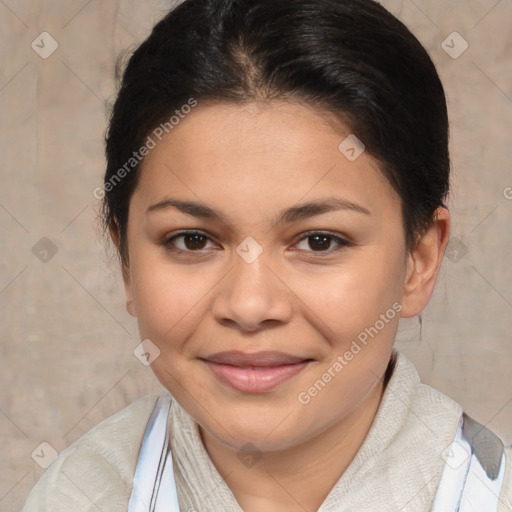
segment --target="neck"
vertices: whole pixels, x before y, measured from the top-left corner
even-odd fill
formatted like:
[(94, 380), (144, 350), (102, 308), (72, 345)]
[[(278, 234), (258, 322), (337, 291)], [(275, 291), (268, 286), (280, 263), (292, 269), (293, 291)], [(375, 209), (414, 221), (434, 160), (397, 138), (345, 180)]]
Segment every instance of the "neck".
[(257, 464), (251, 467), (241, 467), (236, 451), (219, 442), (200, 427), (201, 436), (206, 449), (213, 463), (230, 488), (242, 509), (246, 512), (259, 512), (264, 509), (269, 512), (317, 510), (352, 461), (363, 443), (377, 412), (385, 385), (379, 379), (375, 386), (358, 407), (342, 419), (310, 440), (282, 451), (265, 452)]

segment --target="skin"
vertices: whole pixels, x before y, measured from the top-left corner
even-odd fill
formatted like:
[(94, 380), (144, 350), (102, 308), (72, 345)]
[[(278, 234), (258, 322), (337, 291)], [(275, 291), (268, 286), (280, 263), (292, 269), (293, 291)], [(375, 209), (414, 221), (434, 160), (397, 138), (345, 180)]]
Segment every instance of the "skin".
[[(400, 315), (407, 318), (418, 314), (429, 301), (449, 237), (450, 219), (447, 210), (440, 208), (433, 223), (413, 250), (406, 250), (399, 197), (379, 169), (378, 163), (366, 151), (352, 163), (337, 148), (351, 130), (333, 117), (302, 104), (276, 101), (265, 103), (199, 105), (144, 159), (139, 183), (131, 199), (127, 231), (129, 262), (123, 268), (128, 313), (137, 317), (141, 339), (149, 338), (162, 352), (152, 365), (156, 376), (198, 424), (208, 454), (245, 512), (317, 510), (358, 451), (373, 421), (384, 390), (383, 377), (389, 361)], [(226, 350), (262, 351), (274, 350), (315, 360), (301, 372), (270, 391), (256, 394), (239, 392), (221, 383), (199, 357)], [(298, 394), (308, 390), (348, 349), (355, 338), (397, 302), (403, 309), (307, 404), (299, 403)], [(281, 210), (330, 197), (342, 198), (369, 210), (370, 214), (344, 209), (304, 218), (283, 225), (273, 222)], [(199, 202), (224, 212), (224, 221), (193, 217), (171, 206), (146, 213), (148, 208), (168, 198)], [(264, 250), (254, 263), (247, 263), (235, 250), (250, 235)], [(247, 443), (254, 444), (262, 455), (256, 465), (247, 468), (237, 456)], [(350, 246), (340, 246), (335, 239), (327, 239), (325, 252), (304, 232), (326, 232), (350, 241)], [(166, 243), (177, 231), (190, 229), (199, 230), (206, 236), (196, 249), (189, 237)], [(111, 229), (114, 242), (118, 243), (116, 229)], [(172, 252), (172, 246), (189, 252)]]

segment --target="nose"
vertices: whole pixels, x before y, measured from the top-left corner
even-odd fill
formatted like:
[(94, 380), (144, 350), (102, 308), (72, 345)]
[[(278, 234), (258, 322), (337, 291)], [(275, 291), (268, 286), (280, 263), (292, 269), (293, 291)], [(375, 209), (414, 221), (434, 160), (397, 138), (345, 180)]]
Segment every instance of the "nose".
[(237, 255), (232, 269), (221, 282), (217, 288), (217, 293), (213, 301), (212, 310), (215, 319), (223, 325), (238, 329), (242, 331), (253, 332), (269, 326), (283, 324), (289, 321), (292, 314), (291, 291), (279, 277), (278, 273), (267, 265), (262, 255), (253, 263), (248, 263)]

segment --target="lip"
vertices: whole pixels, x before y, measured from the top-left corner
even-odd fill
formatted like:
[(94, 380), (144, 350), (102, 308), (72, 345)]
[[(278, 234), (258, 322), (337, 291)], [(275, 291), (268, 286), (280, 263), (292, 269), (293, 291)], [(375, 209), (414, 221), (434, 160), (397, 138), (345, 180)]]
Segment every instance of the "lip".
[(246, 353), (237, 351), (230, 351), (213, 354), (201, 359), (205, 362), (212, 372), (220, 381), (241, 392), (254, 393), (260, 393), (269, 391), (296, 375), (308, 366), (313, 360), (277, 352)]

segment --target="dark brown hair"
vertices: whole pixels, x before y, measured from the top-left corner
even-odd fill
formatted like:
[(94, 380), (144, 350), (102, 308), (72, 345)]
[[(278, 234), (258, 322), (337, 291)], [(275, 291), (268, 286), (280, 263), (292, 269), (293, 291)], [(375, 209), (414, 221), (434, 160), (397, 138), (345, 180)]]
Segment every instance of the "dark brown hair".
[(119, 236), (121, 261), (127, 262), (126, 232), (130, 198), (137, 184), (139, 164), (135, 165), (118, 180), (113, 180), (156, 127), (165, 122), (191, 100), (241, 103), (257, 100), (285, 99), (304, 102), (316, 108), (339, 115), (355, 135), (364, 142), (367, 151), (381, 163), (381, 170), (401, 197), (404, 228), (408, 247), (412, 247), (432, 220), (436, 208), (443, 204), (449, 188), (448, 118), (444, 91), (436, 70), (426, 51), (412, 33), (397, 19), (379, 4), (370, 0), (185, 0), (161, 20), (129, 59), (113, 109), (106, 137), (107, 164), (103, 205), (104, 227), (114, 227)]

